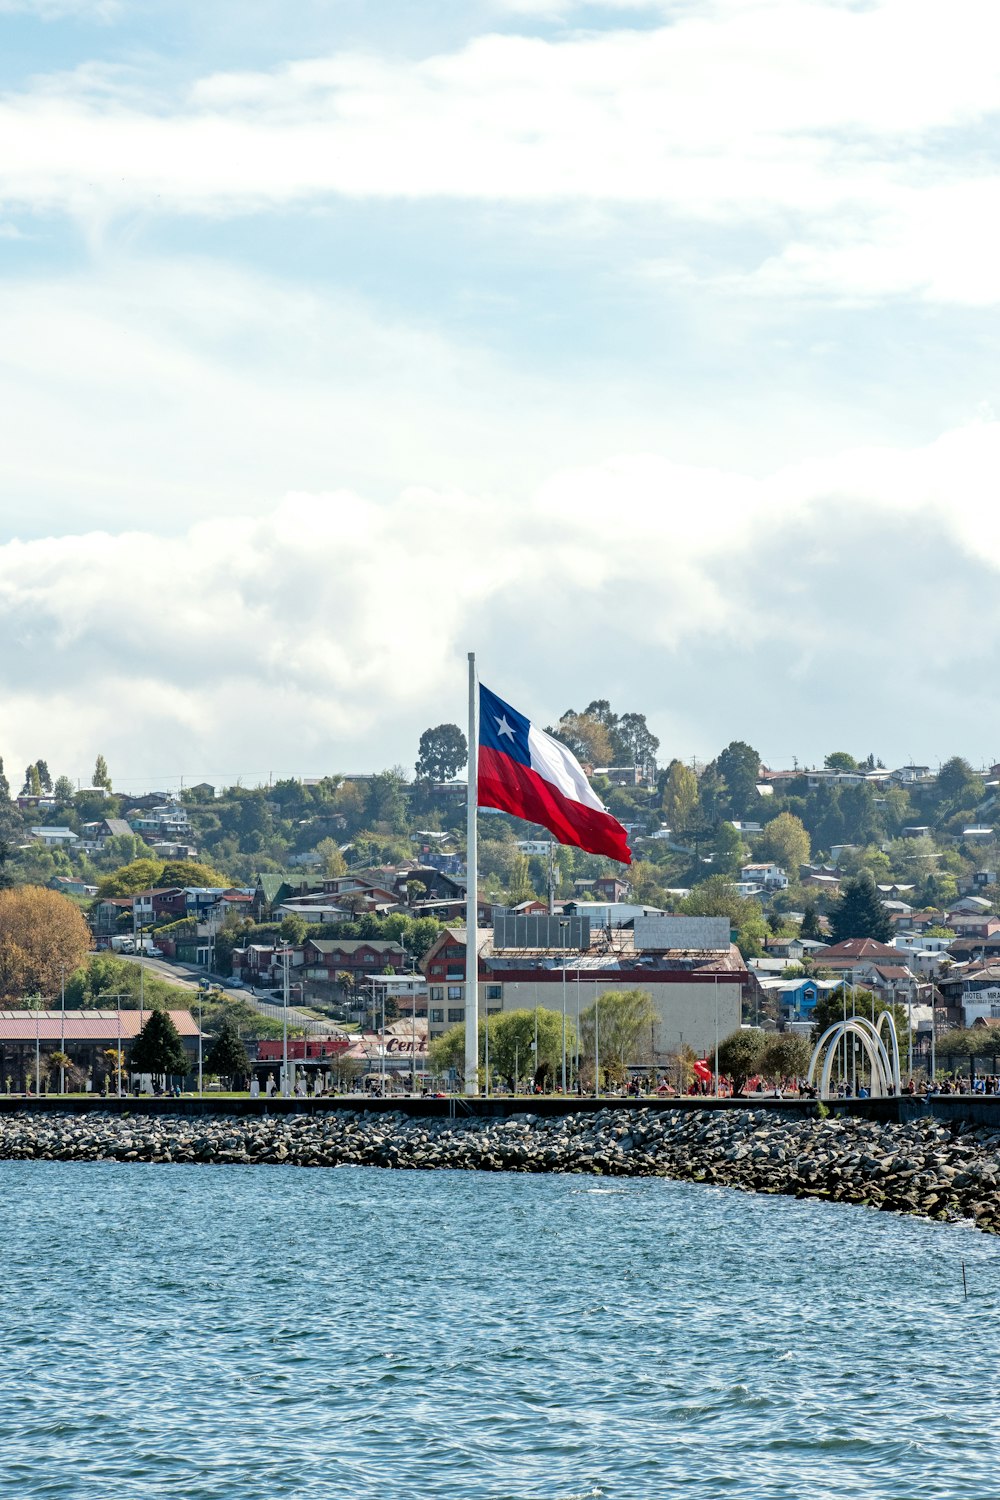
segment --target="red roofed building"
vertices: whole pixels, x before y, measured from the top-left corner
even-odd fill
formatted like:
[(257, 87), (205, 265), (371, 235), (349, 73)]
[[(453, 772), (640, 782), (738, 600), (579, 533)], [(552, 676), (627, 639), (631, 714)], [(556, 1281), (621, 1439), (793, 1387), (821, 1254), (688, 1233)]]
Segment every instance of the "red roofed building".
[[(20, 1010), (0, 1010), (0, 1080), (14, 1092), (35, 1091), (36, 1068), (44, 1090), (49, 1075), (48, 1060), (55, 1051), (64, 1050), (77, 1068), (85, 1072), (96, 1089), (110, 1068), (106, 1052), (122, 1047), (127, 1055), (128, 1046), (138, 1035), (151, 1012), (128, 1009), (58, 1010)], [(196, 1065), (199, 1029), (191, 1013), (185, 1010), (173, 1010), (168, 1013), (183, 1042), (193, 1069)], [(58, 1076), (53, 1091), (58, 1089)]]

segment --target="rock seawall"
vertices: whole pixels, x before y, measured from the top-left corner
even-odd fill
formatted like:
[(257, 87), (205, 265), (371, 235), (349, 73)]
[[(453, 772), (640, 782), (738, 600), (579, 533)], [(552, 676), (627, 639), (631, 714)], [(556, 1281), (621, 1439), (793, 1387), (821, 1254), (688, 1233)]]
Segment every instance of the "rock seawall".
[(945, 1123), (927, 1117), (904, 1124), (880, 1124), (855, 1118), (787, 1118), (763, 1111), (701, 1112), (607, 1111), (540, 1119), (529, 1113), (504, 1119), (415, 1120), (398, 1113), (374, 1116), (345, 1111), (308, 1115), (200, 1118), (92, 1113), (86, 1116), (15, 1114), (0, 1118), (0, 1159), (268, 1164), (277, 1163), (306, 1167), (360, 1165), (400, 1168), (579, 1173), (615, 1176), (665, 1176), (767, 1193), (828, 1199), (949, 1220), (971, 1218), (986, 1232), (1000, 1233), (1000, 1131)]

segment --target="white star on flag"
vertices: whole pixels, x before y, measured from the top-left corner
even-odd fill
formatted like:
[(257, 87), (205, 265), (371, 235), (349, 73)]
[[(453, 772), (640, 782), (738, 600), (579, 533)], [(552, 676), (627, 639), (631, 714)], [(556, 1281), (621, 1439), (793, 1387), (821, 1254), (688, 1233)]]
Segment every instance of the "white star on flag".
[(513, 741), (515, 737), (514, 732), (512, 728), (507, 721), (505, 715), (497, 720), (498, 736), (508, 736)]

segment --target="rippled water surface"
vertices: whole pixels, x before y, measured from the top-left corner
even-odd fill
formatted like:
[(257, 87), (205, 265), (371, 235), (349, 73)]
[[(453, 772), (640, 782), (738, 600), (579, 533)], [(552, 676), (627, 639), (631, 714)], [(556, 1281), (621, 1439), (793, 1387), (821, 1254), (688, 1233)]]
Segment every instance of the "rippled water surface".
[(521, 1500), (675, 1495), (777, 1497), (986, 1497), (997, 1492), (995, 1357), (1000, 1245), (974, 1232), (848, 1209), (650, 1180), (603, 1182), (578, 1177), (107, 1164), (9, 1163), (0, 1167), (6, 1228), (0, 1381), (0, 1484), (5, 1495), (96, 1497), (457, 1497)]

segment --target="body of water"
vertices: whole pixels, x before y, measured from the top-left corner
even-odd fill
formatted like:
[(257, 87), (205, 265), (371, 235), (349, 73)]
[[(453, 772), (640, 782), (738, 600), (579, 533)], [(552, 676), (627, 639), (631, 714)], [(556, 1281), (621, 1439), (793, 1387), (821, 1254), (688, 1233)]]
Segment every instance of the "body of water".
[(990, 1496), (997, 1490), (994, 1375), (1000, 1244), (975, 1232), (845, 1208), (653, 1180), (598, 1181), (575, 1176), (5, 1162), (0, 1168), (5, 1218), (0, 1409), (0, 1481), (9, 1495), (240, 1500), (255, 1497), (454, 1497), (458, 1500), (634, 1500), (685, 1493), (773, 1500)]

